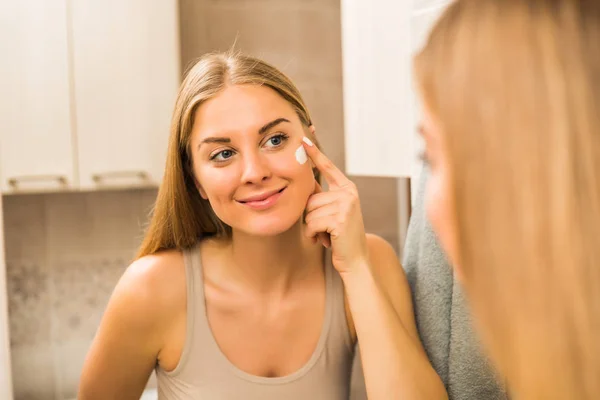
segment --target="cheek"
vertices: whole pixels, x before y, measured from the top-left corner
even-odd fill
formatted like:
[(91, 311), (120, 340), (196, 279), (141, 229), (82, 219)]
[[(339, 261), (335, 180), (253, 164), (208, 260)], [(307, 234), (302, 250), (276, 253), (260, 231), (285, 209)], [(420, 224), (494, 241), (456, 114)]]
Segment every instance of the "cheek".
[(307, 170), (310, 170), (310, 162), (307, 158), (306, 153), (302, 151), (298, 151), (299, 146), (290, 146), (282, 151), (269, 155), (270, 167), (274, 174), (284, 176), (296, 177), (305, 174)]
[[(297, 147), (282, 152), (275, 155), (271, 158), (272, 162), (272, 170), (275, 175), (289, 179), (294, 182), (294, 186), (298, 189), (296, 195), (300, 196), (302, 193), (307, 192), (306, 197), (308, 197), (314, 190), (314, 177), (310, 160), (302, 163), (297, 160), (296, 153)], [(301, 154), (300, 156), (300, 161), (303, 161)]]
[(445, 252), (450, 260), (454, 260), (456, 253), (455, 239), (453, 235), (454, 230), (452, 225), (451, 206), (450, 202), (449, 181), (447, 174), (443, 171), (438, 171), (432, 170), (427, 183), (426, 192), (426, 208), (427, 216)]
[(229, 168), (205, 168), (201, 167), (195, 169), (194, 172), (198, 182), (201, 182), (201, 194), (206, 197), (213, 203), (218, 203), (219, 199), (223, 197), (229, 197), (235, 186), (235, 173)]

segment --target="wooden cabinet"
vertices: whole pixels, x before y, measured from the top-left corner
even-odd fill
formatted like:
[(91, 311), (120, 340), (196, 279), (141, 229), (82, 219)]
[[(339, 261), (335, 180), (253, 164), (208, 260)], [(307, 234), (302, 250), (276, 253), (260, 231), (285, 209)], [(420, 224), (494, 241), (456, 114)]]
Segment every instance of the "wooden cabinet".
[(3, 89), (2, 112), (0, 116), (0, 190), (5, 193), (32, 192), (51, 190), (89, 190), (120, 187), (157, 186), (162, 178), (171, 115), (180, 78), (180, 62), (177, 0), (160, 0), (149, 2), (142, 0), (29, 0), (25, 2), (5, 2), (12, 17), (2, 17), (1, 37), (14, 39), (3, 42), (3, 61), (0, 67), (0, 82)]
[(349, 174), (356, 175), (399, 177), (409, 176), (413, 158), (412, 145), (413, 136), (411, 108), (409, 92), (410, 88), (410, 18), (412, 7), (412, 0), (342, 0), (341, 7), (343, 58), (343, 76), (346, 160), (346, 170)]
[(67, 12), (65, 0), (4, 1), (0, 27), (2, 61), (0, 65), (0, 86), (2, 93), (0, 104), (0, 188), (3, 192), (71, 189), (77, 185), (73, 156), (74, 152), (71, 124), (71, 110), (68, 59)]
[(422, 144), (416, 129), (420, 118), (420, 109), (412, 76), (413, 55), (421, 46), (428, 32), (448, 3), (444, 0), (374, 0), (367, 2), (360, 0), (342, 0), (342, 31), (343, 53), (345, 131), (347, 173), (355, 175), (400, 177), (415, 177), (422, 168), (418, 156)]
[(149, 3), (145, 0), (111, 0), (107, 1), (87, 0), (72, 1), (73, 71), (77, 120), (76, 127), (80, 184), (82, 189), (91, 189), (119, 185), (135, 186), (157, 185), (162, 178), (171, 114), (179, 81), (179, 53), (176, 0), (160, 0)]

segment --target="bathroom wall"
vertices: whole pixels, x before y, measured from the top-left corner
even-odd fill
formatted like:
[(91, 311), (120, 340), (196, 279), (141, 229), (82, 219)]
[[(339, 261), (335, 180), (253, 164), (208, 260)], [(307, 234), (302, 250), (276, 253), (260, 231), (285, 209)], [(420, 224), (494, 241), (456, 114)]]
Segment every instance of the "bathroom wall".
[[(4, 197), (4, 209), (11, 352), (15, 400), (60, 399), (74, 398), (82, 364), (109, 296), (116, 282), (133, 256), (141, 237), (143, 225), (156, 193), (155, 189), (66, 194), (18, 195)], [(207, 51), (229, 49), (235, 41), (237, 49), (263, 58), (279, 67), (296, 82), (310, 108), (324, 151), (343, 170), (344, 158), (340, 16), (340, 0), (180, 0), (182, 65), (184, 69), (197, 57)], [(396, 182), (392, 179), (351, 177), (359, 187), (367, 230), (381, 235), (397, 248), (398, 238)], [(378, 140), (377, 133), (373, 131), (373, 140)]]
[[(12, 385), (11, 362), (9, 353), (6, 349), (10, 348), (9, 337), (8, 303), (8, 294), (6, 290), (6, 274), (0, 272), (0, 398), (9, 398), (12, 394)], [(6, 271), (5, 259), (4, 240), (4, 222), (2, 210), (3, 199), (0, 195), (0, 271)]]
[(4, 210), (11, 355), (15, 400), (42, 400), (74, 398), (82, 364), (111, 291), (126, 266), (130, 262), (139, 243), (146, 216), (155, 197), (155, 190), (8, 196), (4, 197)]

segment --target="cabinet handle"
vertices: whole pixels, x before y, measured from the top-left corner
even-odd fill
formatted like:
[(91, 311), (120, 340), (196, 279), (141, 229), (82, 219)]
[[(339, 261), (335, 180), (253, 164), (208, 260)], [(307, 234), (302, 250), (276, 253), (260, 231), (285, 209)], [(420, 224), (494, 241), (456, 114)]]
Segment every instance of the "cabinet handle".
[(62, 185), (66, 185), (68, 181), (67, 180), (66, 176), (58, 175), (28, 175), (24, 176), (13, 177), (8, 179), (8, 184), (12, 187), (16, 187), (19, 182), (28, 182), (49, 181), (56, 181)]
[(136, 177), (142, 180), (147, 180), (148, 176), (147, 172), (143, 171), (111, 171), (107, 172), (92, 174), (92, 180), (97, 183), (101, 182), (103, 179)]

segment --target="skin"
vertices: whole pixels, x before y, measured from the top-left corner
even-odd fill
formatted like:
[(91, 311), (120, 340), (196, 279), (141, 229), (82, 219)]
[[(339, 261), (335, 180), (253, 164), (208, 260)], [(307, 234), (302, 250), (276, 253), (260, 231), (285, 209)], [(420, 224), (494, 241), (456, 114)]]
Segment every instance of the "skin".
[[(311, 356), (318, 341), (324, 316), (325, 284), (322, 243), (331, 246), (333, 264), (345, 283), (347, 320), (352, 339), (359, 339), (369, 399), (388, 399), (391, 392), (410, 399), (446, 398), (444, 387), (427, 360), (416, 331), (409, 288), (401, 266), (391, 246), (379, 237), (365, 234), (356, 187), (315, 147), (301, 141), (307, 134), (314, 134), (314, 127), (303, 127), (290, 105), (269, 88), (254, 86), (231, 86), (197, 109), (191, 143), (194, 175), (199, 193), (210, 201), (217, 216), (233, 228), (232, 240), (205, 240), (201, 244), (207, 314), (212, 333), (225, 356), (239, 369), (256, 376), (275, 377), (289, 375), (303, 366)], [(83, 369), (78, 399), (138, 399), (155, 364), (168, 371), (177, 367), (185, 341), (186, 309), (185, 273), (181, 252), (169, 251), (139, 259), (128, 268), (115, 289)], [(267, 210), (255, 210), (240, 202), (253, 195), (283, 188), (279, 201)], [(317, 166), (329, 184), (329, 191), (324, 193), (311, 172)], [(301, 165), (295, 160), (295, 151), (303, 145), (311, 161)], [(306, 211), (306, 225), (301, 222)]]
[[(429, 166), (430, 172), (426, 187), (425, 204), (427, 216), (443, 248), (450, 260), (456, 261), (456, 241), (452, 233), (454, 224), (451, 211), (450, 190), (450, 169), (442, 132), (439, 121), (427, 106), (424, 105), (422, 121), (419, 131), (425, 142), (425, 153), (423, 157)], [(455, 272), (460, 275), (460, 270), (455, 268)]]

